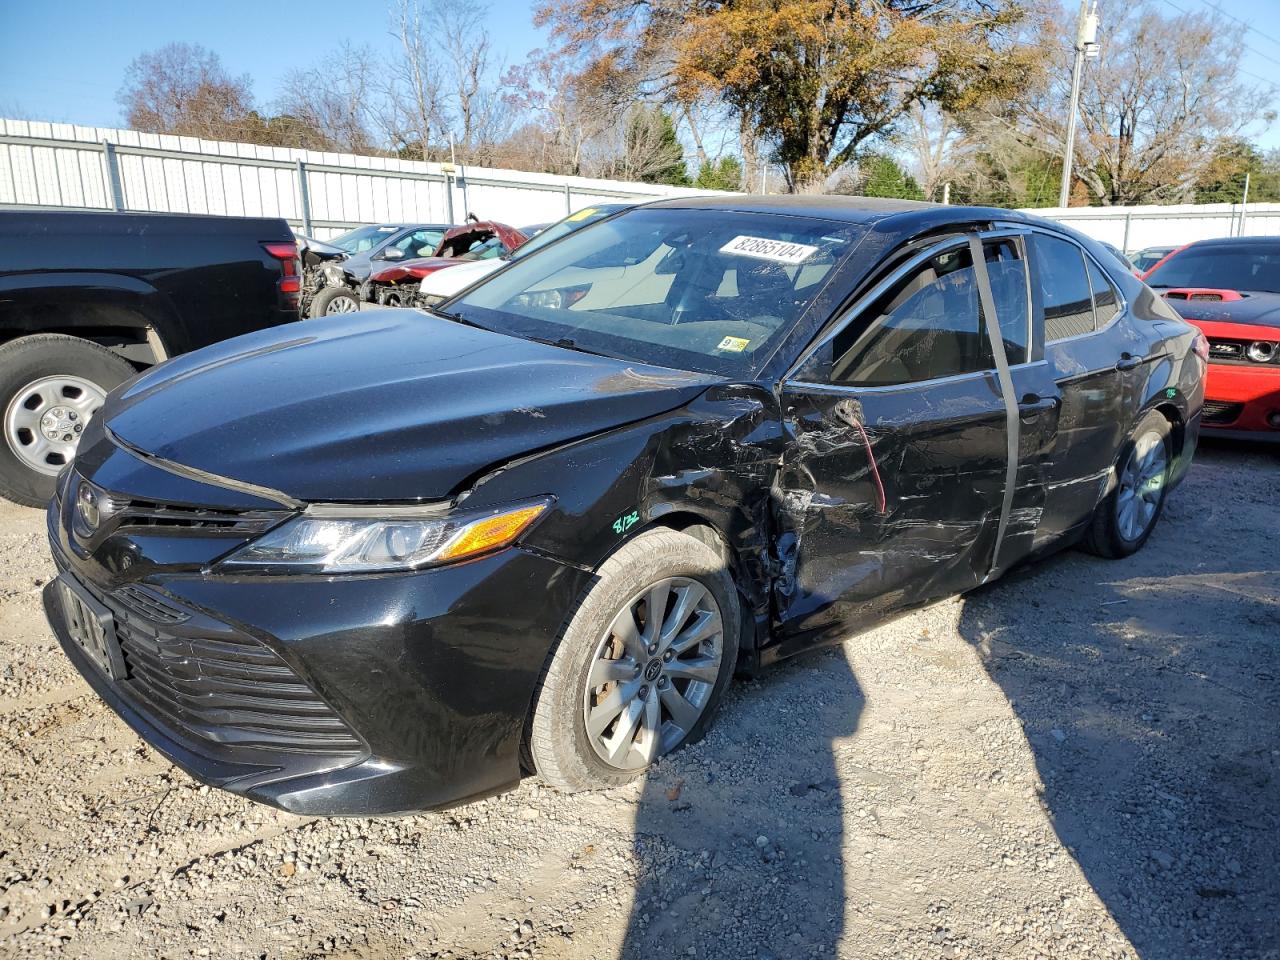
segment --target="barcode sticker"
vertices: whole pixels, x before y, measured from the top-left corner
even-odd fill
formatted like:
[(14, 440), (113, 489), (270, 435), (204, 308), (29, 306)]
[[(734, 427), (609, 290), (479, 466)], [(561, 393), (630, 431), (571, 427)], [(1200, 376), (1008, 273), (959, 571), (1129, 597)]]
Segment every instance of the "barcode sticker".
[(787, 264), (799, 264), (817, 252), (818, 248), (813, 246), (744, 235), (739, 235), (720, 248), (721, 253), (733, 254)]

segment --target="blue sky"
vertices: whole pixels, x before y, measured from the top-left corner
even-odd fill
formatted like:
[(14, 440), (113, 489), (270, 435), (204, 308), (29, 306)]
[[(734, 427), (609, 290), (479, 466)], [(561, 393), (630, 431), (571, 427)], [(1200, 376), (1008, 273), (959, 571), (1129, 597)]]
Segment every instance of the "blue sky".
[[(190, 3), (154, 0), (59, 0), (55, 3), (38, 3), (31, 0), (0, 0), (0, 116), (18, 109), (33, 118), (100, 126), (123, 126), (123, 118), (115, 97), (126, 66), (137, 54), (176, 40), (199, 43), (218, 53), (231, 74), (249, 73), (258, 102), (268, 103), (276, 96), (282, 79), (290, 70), (315, 64), (343, 39), (381, 49), (390, 49), (388, 0), (218, 0)], [(1255, 27), (1246, 37), (1243, 66), (1251, 74), (1280, 85), (1280, 16), (1258, 17), (1264, 10), (1280, 15), (1280, 2), (1272, 0), (1158, 0), (1169, 13), (1215, 6)], [(530, 50), (546, 44), (546, 37), (532, 26), (532, 0), (488, 0), (484, 7), (496, 51), (510, 62), (521, 62)], [(1280, 147), (1279, 121), (1266, 130), (1256, 129), (1252, 133), (1263, 147)]]

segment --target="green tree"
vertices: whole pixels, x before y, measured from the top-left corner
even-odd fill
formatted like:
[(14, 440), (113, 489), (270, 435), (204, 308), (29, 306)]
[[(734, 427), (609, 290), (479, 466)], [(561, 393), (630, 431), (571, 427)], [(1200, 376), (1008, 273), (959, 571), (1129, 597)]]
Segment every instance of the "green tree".
[(713, 190), (736, 191), (742, 188), (742, 163), (735, 157), (725, 156), (715, 163), (708, 161), (702, 163), (694, 182), (694, 186), (703, 189)]
[(658, 107), (638, 106), (632, 110), (626, 121), (624, 150), (618, 173), (624, 178), (650, 183), (684, 186), (690, 184), (682, 146), (670, 114)]
[(1263, 170), (1264, 160), (1260, 151), (1251, 143), (1241, 138), (1230, 138), (1218, 144), (1195, 185), (1195, 203), (1239, 202), (1243, 195), (1246, 177), (1250, 178), (1251, 195), (1261, 185), (1256, 182)]

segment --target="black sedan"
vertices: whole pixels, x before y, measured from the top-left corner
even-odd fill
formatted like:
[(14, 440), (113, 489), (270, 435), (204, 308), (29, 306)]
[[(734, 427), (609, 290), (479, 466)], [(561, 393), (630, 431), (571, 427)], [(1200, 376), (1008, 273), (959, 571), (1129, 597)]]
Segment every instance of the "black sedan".
[(1071, 542), (1115, 558), (1141, 548), (1197, 445), (1205, 361), (1204, 340), (1095, 242), (1049, 222), (1003, 210), (843, 198), (725, 198), (667, 201), (626, 210), (522, 258), (433, 312), (379, 310), (266, 330), (167, 362), (112, 393), (90, 426), (47, 514), (58, 576), (45, 590), (46, 613), (66, 653), (100, 695), (150, 743), (201, 780), (299, 813), (374, 814), (450, 805), (510, 788), (527, 769), (562, 790), (610, 786), (641, 774), (656, 757), (702, 735), (735, 669), (750, 670), (839, 639), (899, 612), (989, 582), (1022, 561)]

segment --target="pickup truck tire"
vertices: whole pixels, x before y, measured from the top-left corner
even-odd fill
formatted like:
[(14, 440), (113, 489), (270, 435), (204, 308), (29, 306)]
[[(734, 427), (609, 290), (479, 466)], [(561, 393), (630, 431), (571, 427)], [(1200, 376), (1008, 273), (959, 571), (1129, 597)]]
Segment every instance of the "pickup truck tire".
[(70, 460), (81, 430), (97, 409), (106, 393), (136, 374), (133, 365), (95, 342), (59, 334), (41, 334), (23, 337), (0, 346), (0, 413), (3, 417), (4, 442), (0, 444), (0, 496), (27, 506), (43, 507), (53, 494), (56, 474)]
[(310, 310), (311, 318), (352, 313), (360, 310), (360, 300), (355, 292), (345, 287), (337, 286), (325, 287), (313, 300)]

